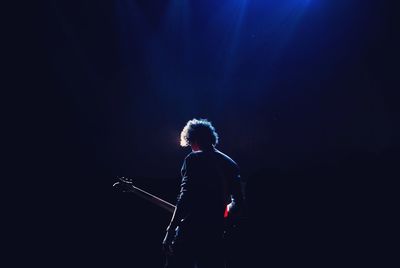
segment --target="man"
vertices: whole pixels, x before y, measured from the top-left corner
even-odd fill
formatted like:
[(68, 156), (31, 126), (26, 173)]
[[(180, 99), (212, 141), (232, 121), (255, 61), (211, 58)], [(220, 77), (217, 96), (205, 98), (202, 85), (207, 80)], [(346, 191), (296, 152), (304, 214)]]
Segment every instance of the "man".
[(181, 187), (175, 210), (167, 230), (163, 243), (163, 247), (168, 256), (166, 267), (193, 267), (196, 263), (198, 268), (224, 267), (223, 248), (223, 235), (227, 220), (233, 221), (239, 217), (242, 207), (243, 199), (240, 176), (238, 166), (232, 159), (215, 148), (218, 141), (218, 135), (211, 123), (205, 119), (194, 119), (187, 122), (181, 133), (181, 146), (185, 147), (190, 146), (192, 151), (185, 159), (181, 171), (182, 178)]

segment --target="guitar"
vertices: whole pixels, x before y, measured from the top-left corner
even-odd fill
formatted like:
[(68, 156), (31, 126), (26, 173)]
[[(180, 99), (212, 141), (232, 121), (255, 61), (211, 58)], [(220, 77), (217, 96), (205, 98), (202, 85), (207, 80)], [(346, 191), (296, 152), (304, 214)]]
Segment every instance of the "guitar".
[[(123, 177), (119, 177), (117, 182), (113, 183), (113, 187), (121, 190), (124, 192), (129, 192), (134, 193), (139, 196), (164, 209), (172, 213), (175, 211), (175, 206), (172, 204), (156, 196), (133, 185), (133, 180), (128, 178)], [(229, 214), (229, 205), (227, 205), (224, 214), (224, 218), (227, 218)]]
[[(158, 206), (170, 212), (171, 214), (174, 213), (176, 207), (172, 204), (164, 200), (163, 199), (133, 185), (133, 180), (128, 178), (123, 177), (119, 177), (117, 182), (113, 183), (113, 187), (123, 192), (128, 192), (133, 193), (140, 197), (145, 199)], [(225, 209), (224, 216), (224, 229), (222, 235), (224, 242), (228, 246), (234, 238), (237, 230), (238, 229), (236, 224), (232, 222), (232, 220), (229, 214), (230, 204), (228, 204)], [(175, 230), (175, 234), (174, 243), (176, 248), (180, 248), (179, 243), (177, 247), (175, 239), (179, 232), (180, 232), (181, 241), (183, 236), (182, 237), (181, 224)]]
[(119, 177), (117, 182), (113, 183), (113, 187), (121, 190), (124, 192), (129, 192), (134, 193), (139, 196), (166, 210), (170, 212), (171, 213), (173, 213), (175, 209), (174, 205), (160, 198), (141, 189), (133, 185), (133, 180), (128, 178), (123, 177)]

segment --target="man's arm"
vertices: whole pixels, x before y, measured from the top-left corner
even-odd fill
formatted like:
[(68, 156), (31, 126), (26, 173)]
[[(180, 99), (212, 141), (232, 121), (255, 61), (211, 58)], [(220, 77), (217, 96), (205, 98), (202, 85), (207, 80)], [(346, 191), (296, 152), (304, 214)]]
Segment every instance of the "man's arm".
[(233, 178), (230, 184), (230, 193), (231, 201), (228, 205), (228, 217), (238, 218), (238, 217), (242, 216), (244, 208), (245, 196), (245, 185), (241, 178), (238, 167), (236, 170), (233, 176), (232, 175)]
[(191, 182), (193, 174), (193, 164), (190, 157), (187, 157), (184, 162), (182, 167), (181, 172), (182, 179), (180, 187), (180, 192), (177, 199), (175, 211), (174, 212), (169, 225), (170, 227), (175, 229), (176, 227), (183, 218), (185, 218), (188, 211), (188, 203), (190, 195), (190, 190), (192, 182)]
[[(187, 213), (188, 191), (190, 188), (190, 184), (191, 173), (193, 168), (188, 156), (184, 162), (181, 171), (182, 179), (180, 187), (180, 190), (174, 212), (169, 224), (166, 230), (166, 234), (163, 242), (164, 246), (170, 245), (174, 239), (176, 227), (179, 225), (180, 221), (186, 217)], [(169, 251), (173, 249), (169, 247)]]

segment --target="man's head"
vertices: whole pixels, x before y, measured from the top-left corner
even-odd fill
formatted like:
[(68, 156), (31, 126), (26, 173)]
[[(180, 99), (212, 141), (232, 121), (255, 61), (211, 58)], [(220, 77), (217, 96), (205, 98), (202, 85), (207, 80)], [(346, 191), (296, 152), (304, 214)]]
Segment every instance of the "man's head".
[(182, 147), (192, 146), (192, 149), (196, 150), (197, 149), (203, 149), (208, 148), (214, 146), (218, 143), (218, 135), (215, 131), (215, 129), (212, 125), (211, 122), (206, 119), (193, 119), (188, 121), (181, 133), (180, 138), (180, 143)]

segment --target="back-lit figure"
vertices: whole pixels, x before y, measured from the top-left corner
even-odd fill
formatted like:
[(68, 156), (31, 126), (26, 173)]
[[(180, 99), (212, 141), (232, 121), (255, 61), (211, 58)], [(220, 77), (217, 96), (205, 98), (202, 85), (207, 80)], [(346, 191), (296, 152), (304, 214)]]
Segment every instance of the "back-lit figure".
[(187, 122), (181, 133), (181, 146), (186, 147), (190, 146), (193, 151), (186, 156), (181, 169), (182, 180), (175, 210), (167, 230), (163, 243), (163, 247), (168, 256), (165, 267), (171, 268), (176, 267), (192, 267), (196, 264), (198, 268), (224, 267), (223, 240), (224, 233), (227, 229), (241, 213), (243, 202), (243, 195), (241, 185), (241, 180), (238, 165), (227, 155), (216, 149), (218, 141), (218, 135), (211, 123), (205, 119), (194, 119)]

